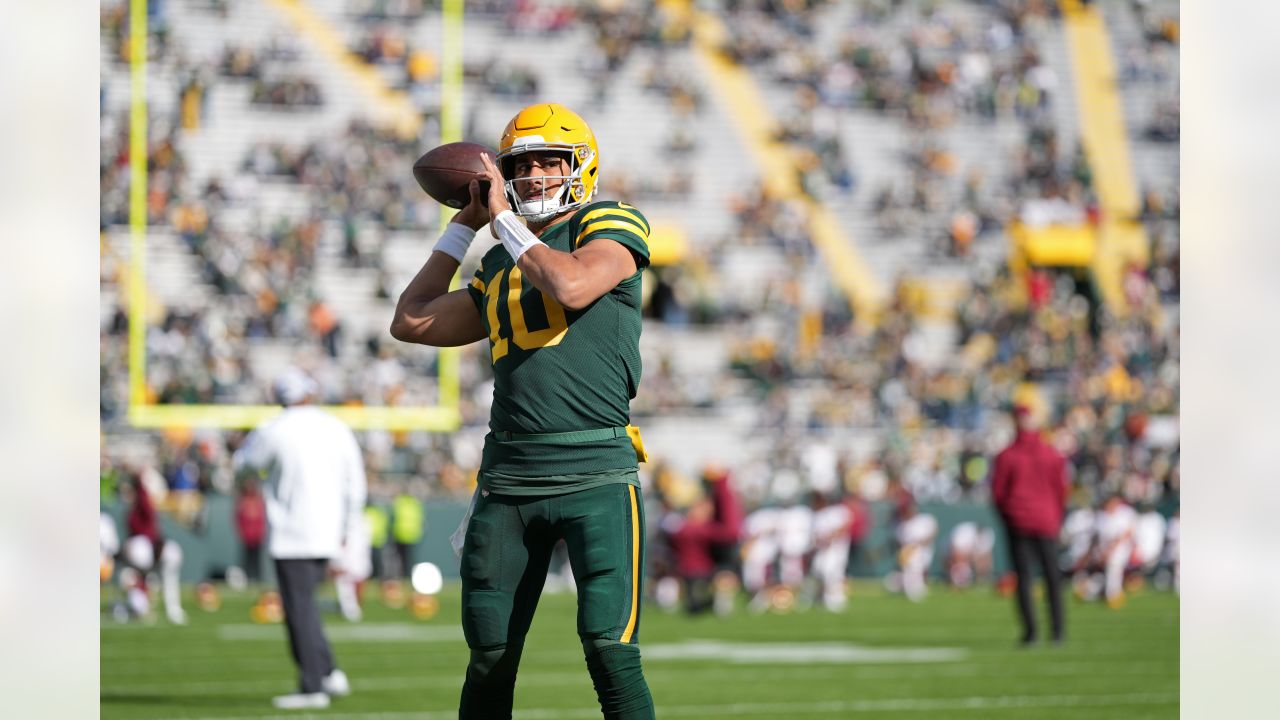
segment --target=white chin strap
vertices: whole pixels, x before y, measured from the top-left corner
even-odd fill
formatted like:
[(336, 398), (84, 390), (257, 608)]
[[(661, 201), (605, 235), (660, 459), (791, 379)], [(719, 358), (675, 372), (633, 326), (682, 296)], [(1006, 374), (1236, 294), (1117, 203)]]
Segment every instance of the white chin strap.
[(551, 198), (518, 202), (514, 212), (522, 217), (532, 222), (536, 222), (547, 219), (559, 213), (561, 205), (560, 198)]
[(523, 200), (516, 190), (516, 180), (507, 180), (509, 198), (515, 199), (513, 210), (516, 214), (531, 222), (537, 222), (550, 218), (563, 211), (564, 199), (567, 195), (572, 178), (565, 176), (561, 185), (552, 196), (543, 195), (535, 199)]

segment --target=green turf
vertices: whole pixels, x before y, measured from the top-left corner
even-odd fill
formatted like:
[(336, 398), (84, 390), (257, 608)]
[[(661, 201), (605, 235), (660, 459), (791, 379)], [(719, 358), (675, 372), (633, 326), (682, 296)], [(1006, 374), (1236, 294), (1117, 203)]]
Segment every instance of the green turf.
[[(843, 615), (815, 610), (805, 613), (690, 618), (646, 608), (641, 645), (654, 651), (644, 666), (661, 718), (781, 718), (799, 720), (842, 718), (1176, 718), (1178, 714), (1179, 608), (1176, 596), (1155, 592), (1136, 593), (1121, 610), (1071, 601), (1068, 605), (1068, 642), (1062, 647), (1016, 648), (1012, 602), (983, 589), (960, 593), (936, 588), (921, 604), (861, 584)], [(274, 711), (269, 697), (293, 689), (296, 678), (281, 625), (255, 625), (250, 618), (251, 596), (224, 593), (221, 610), (207, 614), (188, 599), (189, 625), (177, 628), (166, 623), (117, 625), (104, 614), (101, 635), (101, 718), (221, 718), (304, 717), (438, 720), (453, 718), (467, 653), (458, 625), (457, 586), (445, 589), (439, 615), (426, 622), (368, 599), (364, 623), (349, 624), (333, 613), (325, 616), (337, 659), (352, 680), (353, 694), (312, 715)], [(516, 718), (550, 720), (600, 717), (574, 629), (574, 598), (559, 594), (543, 597), (526, 649), (516, 693)], [(938, 661), (922, 662), (899, 656), (864, 656), (867, 649), (887, 651), (907, 648), (952, 649)], [(826, 660), (809, 656), (824, 651)]]

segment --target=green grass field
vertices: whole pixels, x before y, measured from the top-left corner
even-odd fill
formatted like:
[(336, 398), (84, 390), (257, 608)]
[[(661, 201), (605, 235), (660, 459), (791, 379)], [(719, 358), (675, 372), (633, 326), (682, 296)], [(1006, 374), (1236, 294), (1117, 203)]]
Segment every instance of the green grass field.
[[(661, 718), (782, 718), (796, 720), (843, 718), (1177, 718), (1179, 682), (1179, 604), (1175, 595), (1150, 591), (1134, 595), (1122, 609), (1068, 601), (1068, 642), (1062, 647), (1016, 648), (1013, 603), (983, 588), (963, 593), (937, 588), (918, 606), (869, 584), (859, 584), (844, 614), (822, 612), (690, 618), (645, 607), (641, 638), (647, 676)], [(334, 613), (326, 614), (326, 628), (338, 660), (351, 679), (354, 693), (311, 715), (273, 710), (270, 697), (293, 689), (296, 680), (282, 625), (251, 622), (252, 596), (224, 593), (221, 610), (208, 614), (187, 601), (190, 624), (179, 628), (166, 623), (117, 625), (104, 614), (101, 633), (101, 718), (367, 718), (371, 720), (440, 720), (454, 718), (467, 652), (458, 623), (458, 591), (454, 584), (445, 588), (439, 614), (430, 621), (416, 621), (407, 609), (392, 610), (367, 597), (365, 622), (350, 624)], [(544, 596), (529, 637), (516, 690), (516, 718), (550, 720), (600, 717), (574, 629), (575, 601), (569, 594)]]

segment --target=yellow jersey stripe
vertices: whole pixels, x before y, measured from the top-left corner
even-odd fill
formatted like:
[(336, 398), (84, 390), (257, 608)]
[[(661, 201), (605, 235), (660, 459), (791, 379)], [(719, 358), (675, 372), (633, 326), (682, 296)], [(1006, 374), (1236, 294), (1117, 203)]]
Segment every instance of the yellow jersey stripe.
[(475, 289), (482, 293), (486, 292), (486, 287), (484, 282), (478, 277), (473, 277), (470, 283), (470, 287)]
[(579, 220), (581, 226), (594, 219), (609, 215), (620, 216), (633, 222), (643, 228), (645, 234), (651, 233), (651, 228), (645, 219), (639, 214), (620, 207), (608, 207), (597, 209), (587, 213)]
[(638, 237), (647, 243), (647, 233), (642, 232), (636, 225), (630, 222), (615, 220), (598, 220), (582, 228), (579, 232), (574, 242), (574, 247), (577, 248), (585, 237), (590, 234), (597, 231), (611, 229), (624, 230)]
[(636, 490), (634, 486), (628, 485), (631, 512), (632, 546), (632, 582), (631, 605), (629, 619), (620, 639), (620, 643), (629, 643), (633, 635), (638, 617), (638, 606), (640, 543)]

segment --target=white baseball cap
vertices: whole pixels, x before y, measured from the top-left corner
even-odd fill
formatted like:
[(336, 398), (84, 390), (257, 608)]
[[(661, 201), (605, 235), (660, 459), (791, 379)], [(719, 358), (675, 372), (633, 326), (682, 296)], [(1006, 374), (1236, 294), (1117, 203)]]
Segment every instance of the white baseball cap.
[(283, 405), (294, 405), (304, 401), (308, 397), (318, 392), (319, 388), (318, 384), (302, 370), (294, 366), (289, 366), (275, 380), (273, 386), (274, 393), (278, 402)]

